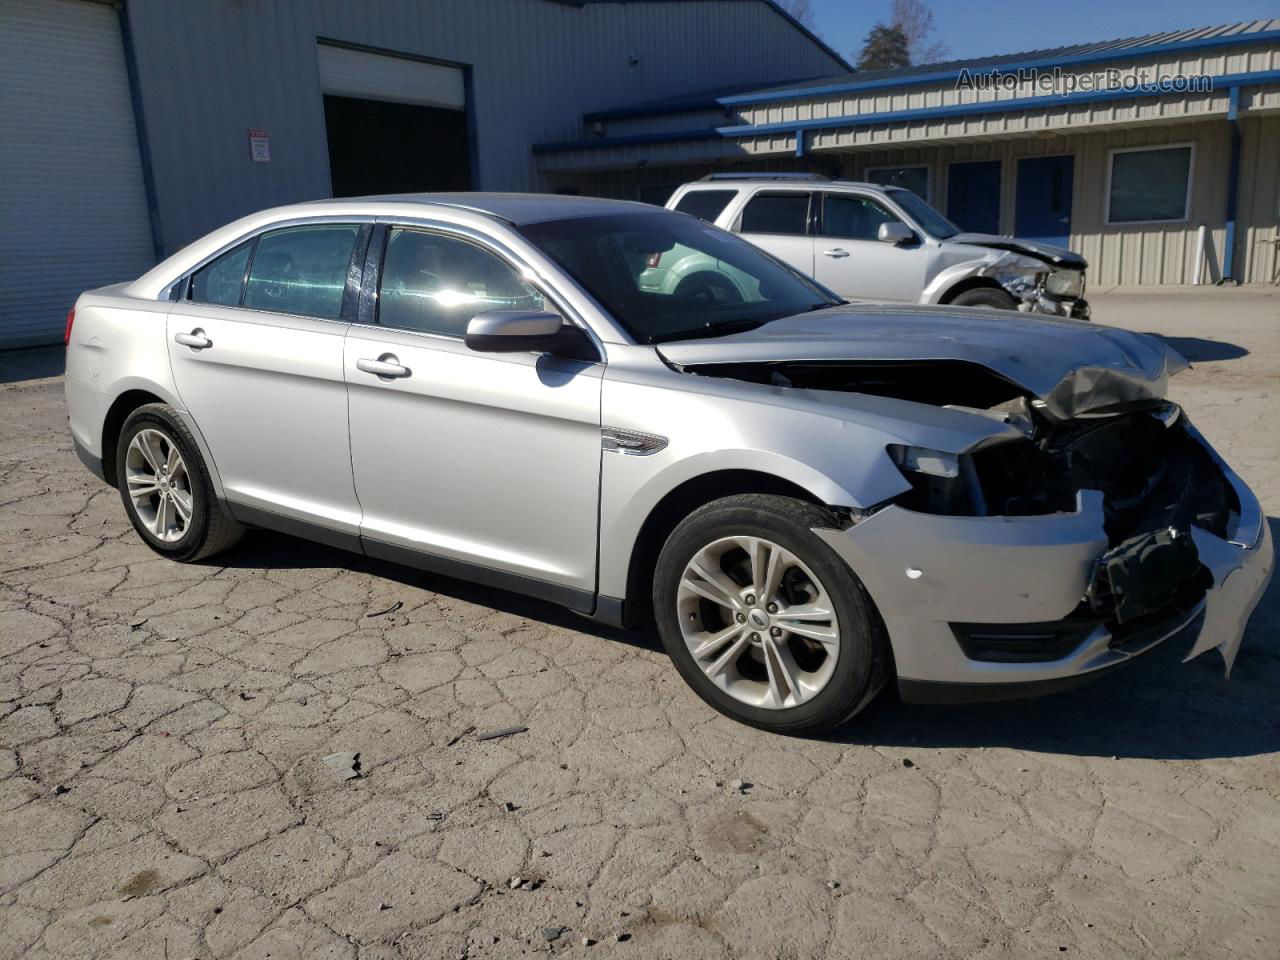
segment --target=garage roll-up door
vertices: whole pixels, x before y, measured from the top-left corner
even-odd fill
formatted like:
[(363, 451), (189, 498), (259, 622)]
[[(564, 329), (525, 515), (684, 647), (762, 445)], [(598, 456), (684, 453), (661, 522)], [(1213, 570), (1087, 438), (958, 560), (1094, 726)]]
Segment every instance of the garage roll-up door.
[(82, 290), (137, 277), (154, 263), (154, 251), (118, 16), (111, 6), (79, 0), (0, 0), (0, 225), (0, 348), (60, 341), (68, 308)]
[(337, 96), (402, 103), (462, 110), (465, 106), (465, 88), (463, 72), (460, 68), (399, 57), (378, 54), (321, 43), (318, 47), (319, 74), (323, 93)]

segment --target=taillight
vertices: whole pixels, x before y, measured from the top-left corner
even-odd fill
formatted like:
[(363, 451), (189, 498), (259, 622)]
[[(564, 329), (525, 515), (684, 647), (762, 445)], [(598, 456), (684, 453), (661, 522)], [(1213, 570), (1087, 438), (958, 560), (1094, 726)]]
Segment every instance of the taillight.
[(661, 251), (656, 253), (652, 253), (648, 255), (646, 260), (648, 268), (657, 268), (660, 264), (662, 256)]
[(69, 311), (67, 315), (64, 337), (64, 345), (69, 345), (75, 316), (75, 310), (74, 306)]

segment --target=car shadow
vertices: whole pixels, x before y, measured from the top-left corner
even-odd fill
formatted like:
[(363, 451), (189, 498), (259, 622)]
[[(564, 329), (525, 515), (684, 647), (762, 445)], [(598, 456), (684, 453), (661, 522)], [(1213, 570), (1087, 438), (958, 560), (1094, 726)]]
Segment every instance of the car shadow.
[[(1280, 703), (1274, 693), (1280, 684), (1280, 578), (1273, 578), (1252, 618), (1228, 680), (1221, 657), (1214, 649), (1184, 664), (1188, 643), (1166, 644), (1088, 686), (1034, 700), (954, 706), (923, 706), (903, 703), (891, 686), (849, 724), (822, 739), (893, 748), (908, 756), (911, 749), (997, 747), (1080, 756), (1157, 759), (1207, 759), (1262, 755), (1280, 751)], [(1280, 536), (1280, 518), (1269, 517), (1273, 541)]]
[(1192, 363), (1232, 360), (1248, 356), (1249, 352), (1246, 348), (1230, 342), (1193, 337), (1168, 336), (1156, 334), (1163, 341)]
[(234, 549), (203, 562), (241, 569), (303, 569), (334, 568), (366, 573), (384, 579), (531, 620), (652, 651), (661, 651), (661, 642), (653, 631), (629, 631), (597, 622), (551, 602), (423, 570), (266, 530), (251, 530)]

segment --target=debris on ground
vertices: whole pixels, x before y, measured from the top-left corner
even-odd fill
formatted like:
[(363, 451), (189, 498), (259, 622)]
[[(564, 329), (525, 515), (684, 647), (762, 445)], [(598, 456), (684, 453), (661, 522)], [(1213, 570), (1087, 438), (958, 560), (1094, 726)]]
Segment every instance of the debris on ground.
[(524, 879), (517, 875), (512, 877), (511, 877), (508, 883), (509, 888), (514, 890), (519, 888), (524, 884)]
[(541, 932), (544, 940), (550, 942), (557, 940), (566, 930), (562, 927), (557, 926), (553, 927), (544, 927)]
[(348, 780), (360, 777), (359, 766), (359, 753), (353, 752), (338, 752), (321, 758), (324, 764), (341, 775), (343, 780)]
[(905, 768), (912, 768), (915, 766), (912, 760), (904, 757), (902, 760), (902, 766)]
[(527, 732), (528, 728), (524, 726), (511, 726), (484, 732), (475, 735), (474, 739), (477, 741), (483, 741), (501, 738), (522, 733)]
[(475, 726), (469, 726), (464, 730), (450, 738), (446, 745), (449, 746), (453, 746), (457, 743), (464, 737), (475, 731)]
[(425, 815), (425, 819), (432, 821), (443, 821), (446, 815), (442, 812), (430, 812)]
[(625, 942), (631, 939), (631, 934), (628, 932), (621, 932), (616, 935), (616, 942)]
[(51, 792), (53, 796), (60, 796), (70, 792), (70, 788), (62, 784), (58, 784), (53, 788)]
[(379, 912), (391, 909), (390, 905), (384, 902), (379, 902), (378, 907)]
[(130, 626), (131, 630), (137, 631), (148, 622), (148, 618), (145, 617), (137, 619), (130, 622)]
[(754, 783), (740, 779), (733, 779), (729, 785), (730, 789), (741, 794), (746, 794), (754, 787)]
[(588, 936), (583, 936), (580, 942), (583, 947), (588, 947), (593, 945), (598, 941)]
[(366, 618), (373, 618), (393, 613), (403, 607), (403, 602), (397, 599), (393, 604), (386, 608), (378, 611), (372, 612), (366, 614)]
[(504, 812), (508, 812), (508, 813), (516, 811), (518, 809), (516, 805), (510, 801), (505, 801), (502, 805)]
[(838, 889), (842, 885), (837, 881), (832, 880), (827, 882), (827, 887), (832, 890)]

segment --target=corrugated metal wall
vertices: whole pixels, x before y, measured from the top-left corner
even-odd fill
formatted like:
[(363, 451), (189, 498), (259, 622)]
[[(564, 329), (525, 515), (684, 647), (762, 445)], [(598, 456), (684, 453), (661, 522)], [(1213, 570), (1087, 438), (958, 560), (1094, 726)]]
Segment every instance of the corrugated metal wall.
[(1237, 255), (1244, 258), (1243, 281), (1253, 283), (1280, 283), (1280, 114), (1262, 117), (1249, 117), (1242, 120), (1242, 148), (1240, 187), (1241, 200), (1239, 214), (1243, 228)]
[[(322, 99), (317, 83), (317, 37), (469, 65), (478, 152), (479, 189), (528, 190), (545, 186), (530, 154), (532, 143), (581, 137), (581, 113), (729, 85), (773, 82), (842, 72), (841, 65), (761, 2), (609, 3), (577, 7), (535, 0), (363, 0), (128, 0), (166, 248), (170, 251), (240, 214), (271, 205), (327, 196), (330, 190)], [(271, 137), (271, 163), (249, 162), (247, 129), (264, 127)]]

